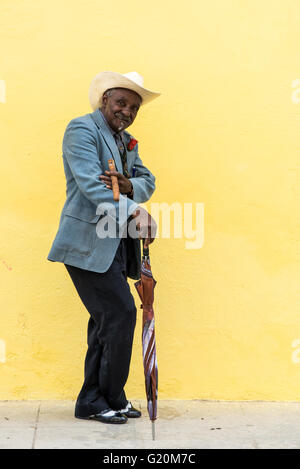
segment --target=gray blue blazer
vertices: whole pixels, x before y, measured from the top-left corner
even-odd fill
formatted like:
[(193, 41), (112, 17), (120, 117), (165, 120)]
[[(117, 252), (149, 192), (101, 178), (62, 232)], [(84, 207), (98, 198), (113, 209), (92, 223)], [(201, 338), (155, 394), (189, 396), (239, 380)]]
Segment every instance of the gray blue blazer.
[[(129, 217), (140, 203), (146, 202), (151, 196), (155, 188), (155, 177), (143, 164), (138, 154), (138, 144), (130, 152), (127, 148), (131, 135), (124, 130), (123, 135), (127, 153), (127, 162), (129, 174), (133, 175), (133, 166), (135, 170), (134, 177), (130, 178), (134, 191), (133, 200), (121, 195), (119, 203), (113, 200), (113, 194), (98, 177), (108, 169), (108, 159), (114, 158), (117, 171), (123, 173), (122, 163), (116, 142), (99, 109), (94, 112), (71, 120), (66, 129), (63, 140), (63, 160), (66, 179), (66, 199), (60, 217), (58, 230), (47, 258), (49, 261), (60, 262), (96, 272), (107, 272), (113, 260), (120, 241), (120, 233), (126, 234), (125, 226)], [(139, 239), (128, 239), (130, 248), (129, 253), (128, 276), (138, 280), (140, 273), (141, 252)], [(99, 237), (97, 227), (105, 218), (114, 221), (118, 227), (116, 236)], [(120, 204), (123, 208), (121, 217)]]

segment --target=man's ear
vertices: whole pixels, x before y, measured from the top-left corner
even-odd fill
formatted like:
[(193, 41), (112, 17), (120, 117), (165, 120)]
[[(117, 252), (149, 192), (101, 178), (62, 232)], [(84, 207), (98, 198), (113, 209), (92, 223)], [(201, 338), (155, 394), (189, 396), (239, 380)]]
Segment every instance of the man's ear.
[(104, 109), (107, 103), (107, 99), (108, 99), (105, 93), (104, 93), (102, 97), (102, 104), (101, 108), (104, 107)]

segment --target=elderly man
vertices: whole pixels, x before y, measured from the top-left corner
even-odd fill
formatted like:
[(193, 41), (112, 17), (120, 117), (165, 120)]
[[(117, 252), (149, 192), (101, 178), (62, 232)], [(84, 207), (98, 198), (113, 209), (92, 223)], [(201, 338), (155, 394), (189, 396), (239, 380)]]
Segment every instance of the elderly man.
[[(76, 402), (75, 418), (94, 419), (105, 423), (122, 424), (141, 415), (126, 398), (124, 387), (128, 377), (137, 310), (126, 278), (139, 279), (141, 263), (140, 238), (147, 247), (155, 238), (156, 225), (151, 216), (138, 204), (148, 201), (155, 188), (155, 178), (143, 164), (139, 156), (137, 142), (125, 129), (133, 123), (141, 106), (160, 95), (144, 88), (142, 76), (134, 72), (123, 75), (113, 72), (100, 72), (92, 81), (89, 92), (89, 99), (94, 112), (72, 120), (67, 126), (63, 141), (63, 160), (66, 179), (66, 201), (62, 210), (58, 230), (47, 260), (63, 262), (81, 299), (90, 314), (88, 326), (88, 347), (85, 360), (84, 381)], [(119, 201), (114, 200), (111, 176), (117, 177), (120, 193)], [(113, 158), (117, 171), (109, 171), (108, 160)], [(113, 224), (116, 229), (104, 231), (103, 226)], [(132, 222), (136, 229), (132, 236)]]

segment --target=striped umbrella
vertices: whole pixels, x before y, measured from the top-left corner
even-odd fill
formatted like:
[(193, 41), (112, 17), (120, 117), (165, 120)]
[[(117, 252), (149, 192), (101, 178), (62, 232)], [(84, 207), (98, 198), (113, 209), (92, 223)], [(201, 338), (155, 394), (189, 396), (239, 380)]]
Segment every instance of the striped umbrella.
[(143, 350), (143, 359), (145, 379), (145, 384), (147, 399), (147, 405), (149, 417), (152, 422), (152, 433), (153, 441), (155, 438), (155, 421), (157, 417), (157, 400), (158, 378), (155, 336), (155, 323), (153, 306), (154, 298), (154, 289), (156, 282), (152, 274), (149, 255), (149, 249), (143, 248), (143, 254), (141, 272), (141, 279), (134, 284), (142, 302), (143, 316), (142, 340)]

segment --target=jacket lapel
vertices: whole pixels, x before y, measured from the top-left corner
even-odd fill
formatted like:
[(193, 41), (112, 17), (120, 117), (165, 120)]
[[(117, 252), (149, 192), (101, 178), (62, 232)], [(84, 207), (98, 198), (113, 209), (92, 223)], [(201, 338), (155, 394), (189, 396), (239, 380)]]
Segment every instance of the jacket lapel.
[(123, 133), (123, 140), (125, 145), (127, 160), (127, 165), (128, 171), (131, 175), (132, 171), (133, 162), (135, 159), (135, 152), (133, 151), (129, 151), (128, 148), (128, 144), (130, 140), (131, 137), (129, 133), (125, 131)]
[(105, 121), (99, 109), (90, 114), (95, 123), (99, 129), (104, 140), (111, 154), (112, 155), (107, 155), (107, 160), (112, 156), (115, 162), (116, 167), (117, 171), (123, 174), (123, 170), (122, 163), (119, 151), (116, 143), (114, 138)]

